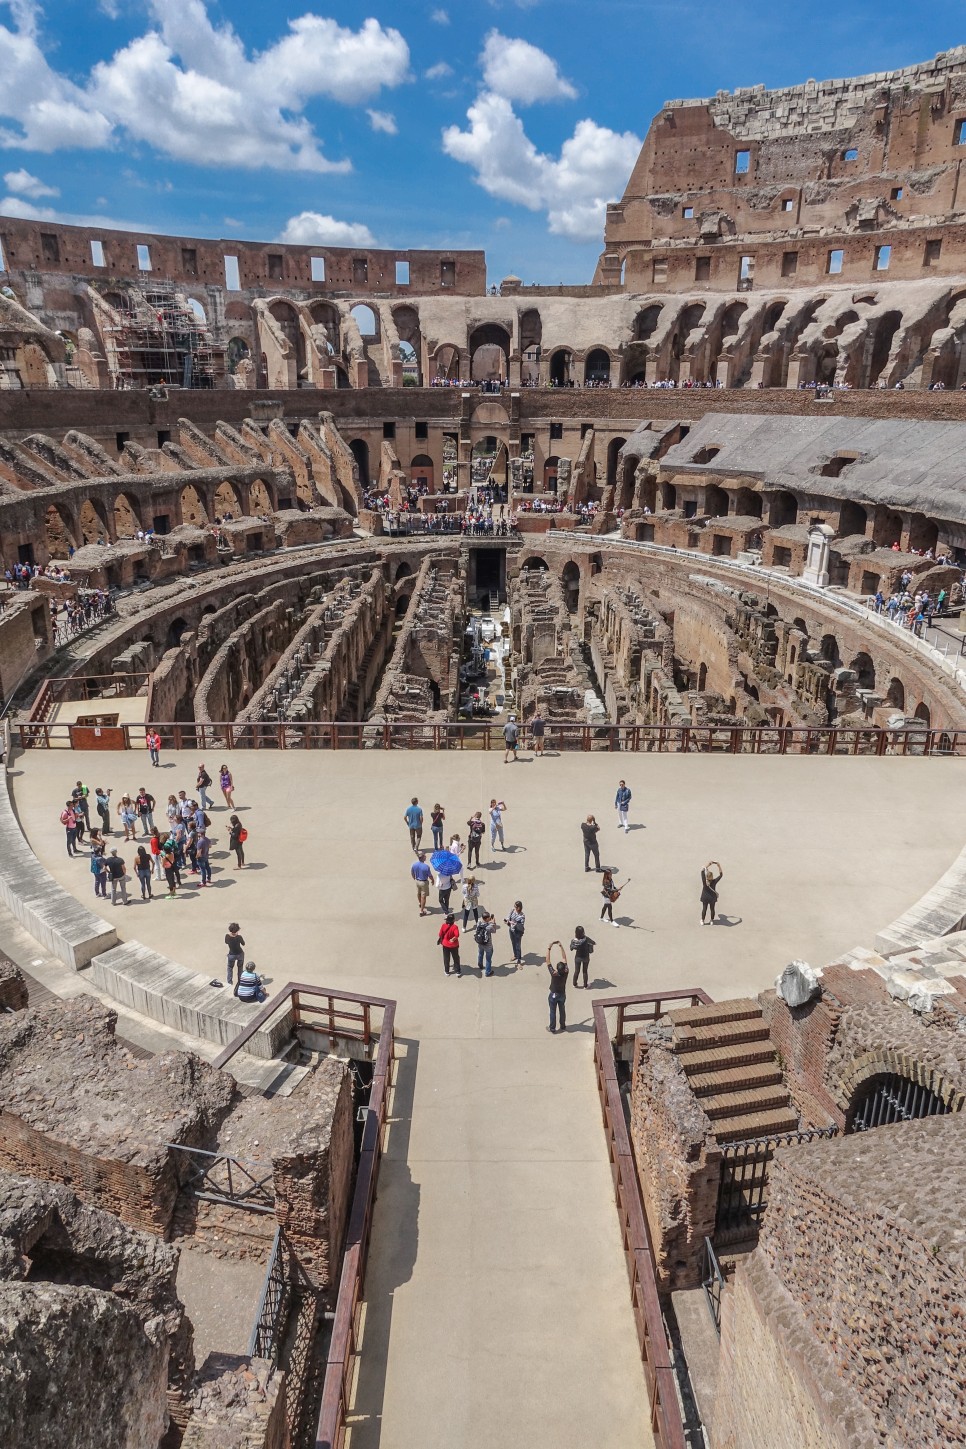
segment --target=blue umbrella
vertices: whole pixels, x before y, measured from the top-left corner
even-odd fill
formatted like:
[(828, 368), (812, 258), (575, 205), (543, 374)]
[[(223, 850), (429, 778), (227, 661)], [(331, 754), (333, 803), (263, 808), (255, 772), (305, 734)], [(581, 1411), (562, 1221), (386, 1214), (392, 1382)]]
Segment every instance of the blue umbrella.
[(462, 869), (462, 862), (457, 855), (447, 850), (436, 850), (430, 857), (431, 864), (434, 870), (443, 875), (454, 876), (460, 873)]

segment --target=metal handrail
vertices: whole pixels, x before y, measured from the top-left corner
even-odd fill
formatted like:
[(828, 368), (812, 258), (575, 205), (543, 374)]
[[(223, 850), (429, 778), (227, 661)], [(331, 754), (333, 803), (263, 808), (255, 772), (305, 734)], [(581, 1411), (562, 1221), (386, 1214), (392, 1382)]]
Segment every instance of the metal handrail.
[[(213, 1152), (183, 1144), (167, 1143), (168, 1149), (189, 1158), (190, 1169), (183, 1185), (193, 1187), (197, 1197), (207, 1201), (241, 1207), (258, 1213), (273, 1213), (275, 1208), (275, 1194), (268, 1186), (273, 1180), (272, 1170), (257, 1176), (263, 1170), (230, 1154)], [(227, 1179), (227, 1188), (211, 1176), (217, 1168), (223, 1168)], [(204, 1182), (205, 1190), (199, 1190), (193, 1186), (198, 1182)]]
[(714, 1326), (719, 1337), (721, 1333), (721, 1304), (725, 1280), (711, 1240), (705, 1235), (704, 1240), (704, 1260), (702, 1276), (702, 1284)]

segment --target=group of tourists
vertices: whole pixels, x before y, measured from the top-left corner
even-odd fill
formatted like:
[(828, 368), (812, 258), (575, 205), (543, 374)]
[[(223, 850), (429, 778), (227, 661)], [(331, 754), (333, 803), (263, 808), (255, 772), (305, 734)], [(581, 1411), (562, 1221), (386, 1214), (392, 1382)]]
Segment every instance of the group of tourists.
[(56, 643), (60, 645), (84, 630), (116, 613), (115, 599), (110, 591), (99, 589), (79, 589), (74, 597), (59, 604), (53, 599), (50, 606), (51, 619), (55, 632)]

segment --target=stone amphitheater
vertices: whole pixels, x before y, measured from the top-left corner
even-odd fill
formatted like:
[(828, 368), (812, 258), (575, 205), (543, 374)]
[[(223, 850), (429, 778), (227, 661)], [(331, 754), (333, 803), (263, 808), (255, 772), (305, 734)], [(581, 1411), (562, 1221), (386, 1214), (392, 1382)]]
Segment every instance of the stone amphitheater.
[[(964, 630), (966, 286), (958, 149), (966, 138), (966, 48), (896, 73), (668, 103), (654, 119), (588, 287), (488, 287), (483, 253), (352, 250), (133, 234), (0, 217), (0, 702), (5, 770), (0, 799), (0, 1063), (0, 1438), (9, 1444), (265, 1449), (304, 1445), (651, 1444), (664, 1449), (953, 1444), (966, 1438), (959, 1203), (966, 1090), (966, 861), (957, 786), (966, 778)], [(480, 902), (501, 924), (519, 900), (527, 918), (521, 962), (500, 923), (490, 979), (466, 919), (460, 985), (440, 973), (441, 904), (419, 918), (404, 810), (413, 797), (464, 838), (471, 815), (503, 801), (506, 840), (482, 845)], [(119, 834), (124, 795), (192, 800), (209, 773), (210, 889), (187, 861), (177, 888), (138, 886), (133, 851), (151, 838), (146, 819)], [(547, 1032), (545, 955), (583, 924), (599, 937), (583, 997), (571, 978), (566, 1032)], [(98, 895), (88, 837), (64, 851), (66, 796), (95, 824), (99, 792), (129, 890)], [(224, 933), (237, 920), (266, 999), (242, 1001), (223, 980)], [(621, 891), (609, 930), (579, 827), (592, 814)], [(723, 868), (712, 929), (701, 930), (701, 870)], [(619, 781), (632, 788), (629, 831), (613, 811)], [(233, 813), (245, 829), (244, 868), (235, 870)]]

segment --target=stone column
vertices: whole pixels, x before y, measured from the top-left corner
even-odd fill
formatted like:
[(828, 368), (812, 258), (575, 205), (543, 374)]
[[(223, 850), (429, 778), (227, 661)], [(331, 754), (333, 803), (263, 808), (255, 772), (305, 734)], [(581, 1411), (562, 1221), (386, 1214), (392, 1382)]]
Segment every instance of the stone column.
[(807, 551), (803, 576), (804, 580), (821, 588), (827, 587), (829, 580), (829, 541), (834, 535), (834, 530), (828, 525), (820, 523), (812, 525), (809, 531)]

